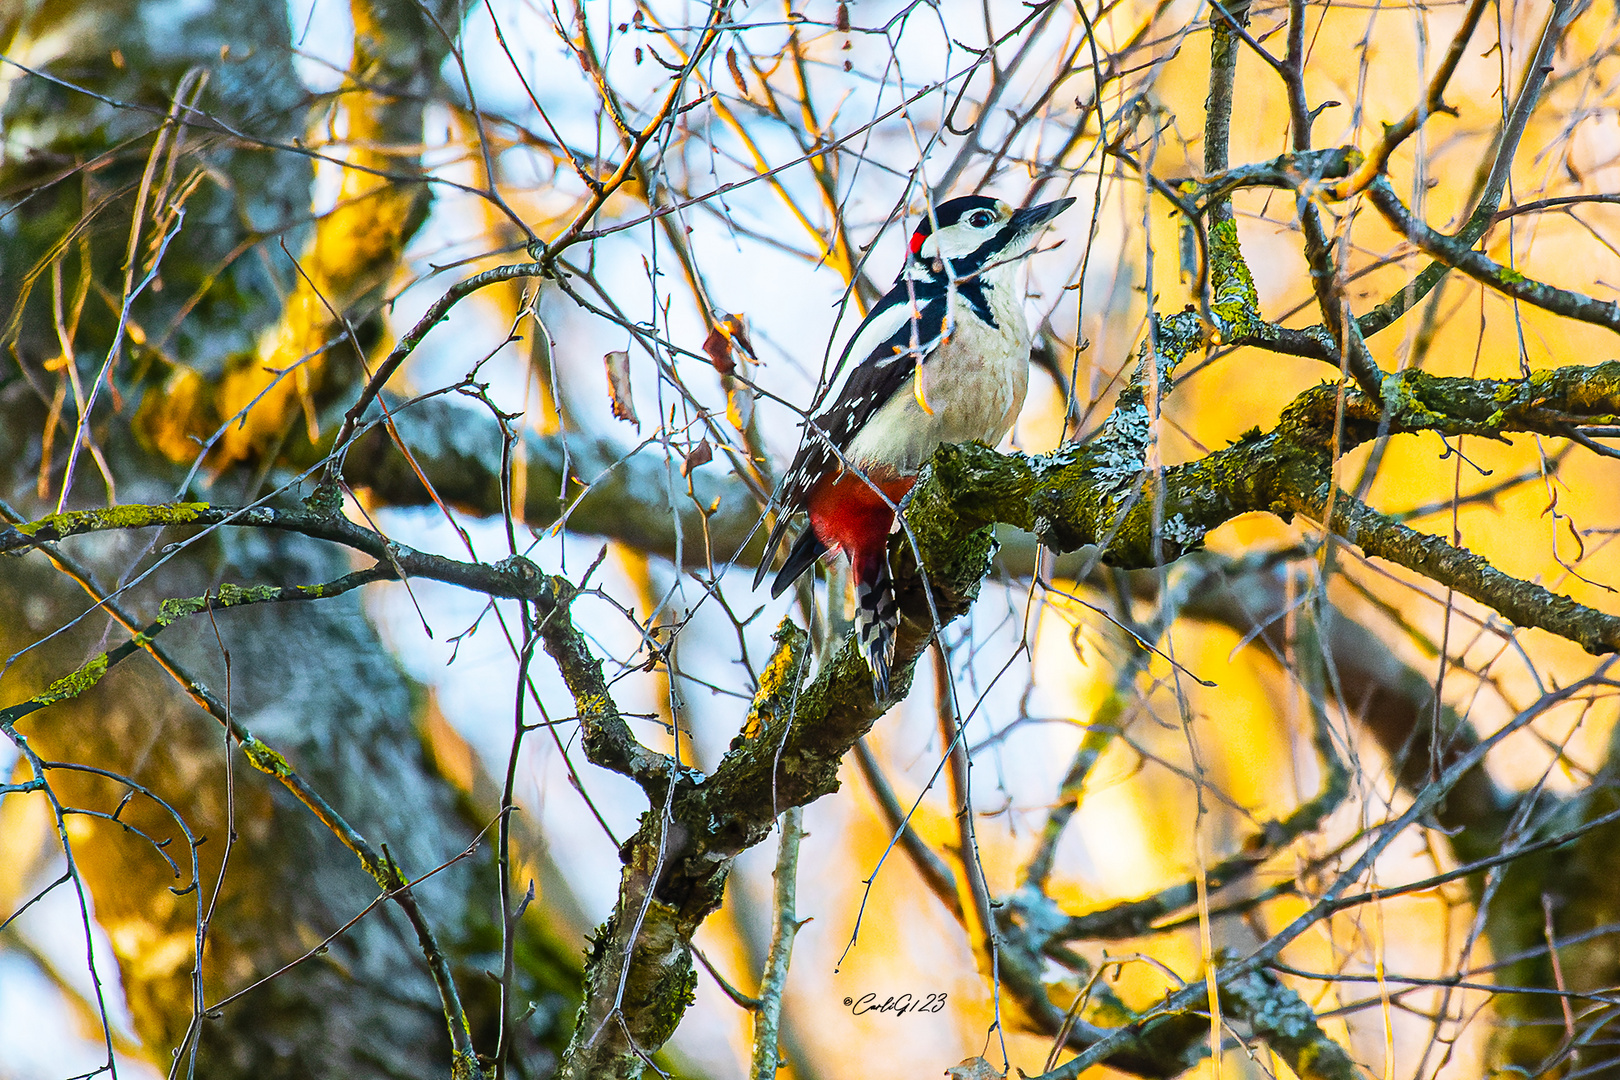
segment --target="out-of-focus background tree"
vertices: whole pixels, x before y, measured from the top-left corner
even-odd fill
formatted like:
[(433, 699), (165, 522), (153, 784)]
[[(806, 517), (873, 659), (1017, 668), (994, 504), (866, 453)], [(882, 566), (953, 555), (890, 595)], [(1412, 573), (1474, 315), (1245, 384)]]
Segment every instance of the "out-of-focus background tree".
[[(1620, 1076), (1620, 755), (1610, 654), (1620, 647), (1620, 364), (1620, 26), (1612, 4), (1534, 3), (784, 2), (13, 0), (0, 11), (0, 958), (0, 1076), (745, 1076), (962, 1075)], [(849, 649), (842, 576), (772, 602), (750, 590), (760, 516), (803, 417), (931, 201), (974, 191), (1020, 203), (1075, 196), (1027, 271), (1036, 374), (1009, 446), (937, 458), (893, 547), (907, 617), (894, 701), (877, 702)]]

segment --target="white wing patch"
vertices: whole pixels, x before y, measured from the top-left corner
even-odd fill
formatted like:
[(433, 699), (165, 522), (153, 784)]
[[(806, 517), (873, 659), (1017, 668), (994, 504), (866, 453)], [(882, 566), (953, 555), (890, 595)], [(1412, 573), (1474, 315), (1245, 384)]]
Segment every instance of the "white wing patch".
[[(885, 308), (881, 305), (873, 310), (859, 326), (843, 350), (826, 393), (818, 397), (818, 407), (823, 403), (837, 401), (851, 372), (874, 353), (878, 346), (900, 331), (913, 314), (913, 308), (922, 306), (924, 298), (919, 295), (915, 305), (902, 302)], [(891, 358), (880, 362), (893, 362)]]

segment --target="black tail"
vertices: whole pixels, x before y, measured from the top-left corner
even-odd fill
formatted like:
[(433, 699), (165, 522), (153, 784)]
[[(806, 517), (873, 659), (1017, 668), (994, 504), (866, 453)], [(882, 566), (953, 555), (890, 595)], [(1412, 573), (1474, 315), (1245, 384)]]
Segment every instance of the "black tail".
[(888, 698), (890, 676), (900, 618), (898, 605), (887, 561), (885, 556), (872, 574), (857, 576), (856, 589), (855, 634), (873, 678), (875, 696), (880, 702)]
[[(772, 583), (771, 594), (774, 599), (792, 585), (795, 580), (827, 552), (827, 548), (816, 535), (813, 527), (807, 526), (788, 554), (784, 564)], [(756, 577), (756, 586), (759, 577), (763, 576), (763, 572)], [(769, 563), (762, 563), (762, 571)]]
[(757, 589), (763, 581), (769, 571), (780, 542), (788, 527), (792, 515), (780, 511), (767, 537), (753, 580), (753, 588)]

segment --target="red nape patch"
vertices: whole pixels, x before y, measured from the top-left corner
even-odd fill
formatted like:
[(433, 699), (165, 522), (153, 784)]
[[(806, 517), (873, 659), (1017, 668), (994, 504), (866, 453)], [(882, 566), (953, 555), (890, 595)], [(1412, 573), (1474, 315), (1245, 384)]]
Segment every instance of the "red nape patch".
[(894, 517), (890, 504), (897, 504), (915, 483), (915, 476), (886, 478), (873, 476), (869, 482), (849, 470), (835, 477), (829, 476), (814, 488), (808, 498), (810, 520), (817, 536), (830, 548), (842, 550), (851, 560), (858, 579), (869, 583), (877, 578)]
[(926, 233), (920, 230), (912, 235), (910, 242), (910, 250), (913, 255), (920, 254), (920, 250), (926, 238)]

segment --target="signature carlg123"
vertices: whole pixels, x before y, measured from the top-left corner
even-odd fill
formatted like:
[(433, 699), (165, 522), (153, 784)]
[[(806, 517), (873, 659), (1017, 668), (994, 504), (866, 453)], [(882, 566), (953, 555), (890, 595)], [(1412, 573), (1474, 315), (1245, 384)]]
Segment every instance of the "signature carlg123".
[(909, 993), (888, 997), (880, 1001), (875, 993), (867, 993), (858, 998), (844, 997), (843, 1006), (850, 1008), (853, 1015), (863, 1015), (867, 1013), (889, 1013), (900, 1017), (909, 1013), (937, 1013), (943, 1010), (948, 994), (941, 992), (915, 996)]

